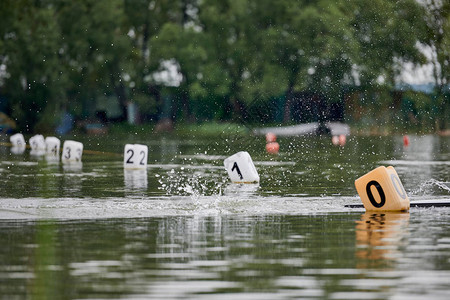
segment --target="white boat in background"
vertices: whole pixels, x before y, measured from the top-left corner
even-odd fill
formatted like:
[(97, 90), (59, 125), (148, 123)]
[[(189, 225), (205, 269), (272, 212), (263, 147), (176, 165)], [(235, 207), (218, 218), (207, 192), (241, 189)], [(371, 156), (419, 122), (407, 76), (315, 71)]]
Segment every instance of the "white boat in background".
[(347, 124), (339, 122), (329, 122), (323, 123), (322, 127), (319, 122), (311, 122), (313, 123), (308, 123), (289, 126), (258, 128), (254, 129), (253, 132), (256, 135), (264, 135), (268, 133), (272, 133), (278, 136), (297, 136), (317, 134), (329, 134), (333, 136), (345, 135), (346, 136), (350, 135), (350, 128)]

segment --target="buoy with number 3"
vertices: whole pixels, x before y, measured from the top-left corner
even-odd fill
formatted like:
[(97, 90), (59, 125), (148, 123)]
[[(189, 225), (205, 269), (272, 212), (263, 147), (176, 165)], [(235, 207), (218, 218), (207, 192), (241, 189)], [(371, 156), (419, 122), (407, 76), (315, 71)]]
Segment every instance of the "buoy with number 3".
[(81, 163), (81, 161), (83, 150), (83, 144), (80, 142), (75, 141), (71, 140), (66, 140), (63, 144), (63, 149), (61, 157), (62, 162), (65, 163)]
[(391, 166), (387, 167), (381, 166), (358, 178), (355, 182), (355, 186), (366, 210), (367, 211), (407, 211), (410, 207), (410, 201), (395, 169)]
[(259, 183), (260, 178), (249, 153), (245, 151), (241, 151), (229, 157), (224, 160), (224, 165), (232, 182), (235, 183)]

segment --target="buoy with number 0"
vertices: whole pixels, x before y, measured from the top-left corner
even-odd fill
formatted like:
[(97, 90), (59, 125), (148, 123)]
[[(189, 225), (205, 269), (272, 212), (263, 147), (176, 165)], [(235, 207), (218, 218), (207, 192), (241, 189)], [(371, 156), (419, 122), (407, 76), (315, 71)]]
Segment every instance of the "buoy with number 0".
[(355, 186), (366, 210), (367, 211), (407, 211), (410, 207), (410, 201), (395, 169), (391, 166), (387, 167), (381, 166), (358, 178), (355, 182)]
[(249, 153), (245, 151), (241, 151), (229, 157), (224, 160), (224, 165), (232, 182), (235, 183), (259, 183), (260, 178)]
[(124, 148), (124, 159), (123, 163), (125, 169), (146, 169), (147, 167), (148, 153), (148, 147), (147, 145), (135, 144), (126, 144)]

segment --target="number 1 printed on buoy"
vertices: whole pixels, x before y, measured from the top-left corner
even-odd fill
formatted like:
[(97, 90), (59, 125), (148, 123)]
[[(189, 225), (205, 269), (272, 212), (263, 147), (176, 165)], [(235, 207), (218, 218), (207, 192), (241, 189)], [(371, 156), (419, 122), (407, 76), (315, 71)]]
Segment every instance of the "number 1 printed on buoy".
[(260, 179), (258, 173), (250, 156), (248, 152), (244, 151), (241, 151), (229, 157), (224, 160), (224, 165), (232, 182), (235, 183), (258, 183)]

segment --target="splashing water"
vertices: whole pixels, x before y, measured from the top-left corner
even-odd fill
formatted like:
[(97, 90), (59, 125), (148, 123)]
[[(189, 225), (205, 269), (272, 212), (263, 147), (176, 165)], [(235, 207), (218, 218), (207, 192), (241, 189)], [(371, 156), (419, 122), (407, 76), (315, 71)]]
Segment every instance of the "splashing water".
[[(209, 172), (201, 170), (202, 171), (197, 170), (193, 171), (182, 167), (178, 170), (172, 169), (165, 174), (160, 176), (158, 180), (160, 184), (159, 189), (165, 191), (166, 195), (175, 196), (190, 196), (195, 199), (197, 199), (201, 196), (208, 196), (215, 195), (220, 196), (228, 183), (228, 179), (224, 176), (220, 176), (216, 173)], [(216, 177), (212, 181), (211, 177)]]
[(450, 195), (450, 182), (445, 182), (439, 181), (435, 179), (430, 179), (420, 184), (418, 188), (414, 190), (412, 190), (409, 194), (416, 196), (430, 196), (438, 194), (442, 194), (442, 192), (446, 192)]

